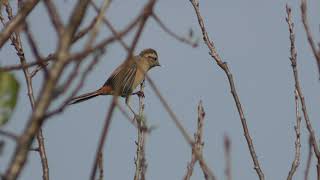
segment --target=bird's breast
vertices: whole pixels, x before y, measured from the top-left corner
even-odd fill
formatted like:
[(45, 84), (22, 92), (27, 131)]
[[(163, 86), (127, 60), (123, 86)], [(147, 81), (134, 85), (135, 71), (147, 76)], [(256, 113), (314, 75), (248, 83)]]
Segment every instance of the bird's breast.
[(141, 69), (138, 68), (136, 74), (135, 79), (132, 86), (132, 91), (134, 91), (137, 87), (144, 79), (145, 77), (145, 73), (146, 73), (143, 69), (139, 68)]

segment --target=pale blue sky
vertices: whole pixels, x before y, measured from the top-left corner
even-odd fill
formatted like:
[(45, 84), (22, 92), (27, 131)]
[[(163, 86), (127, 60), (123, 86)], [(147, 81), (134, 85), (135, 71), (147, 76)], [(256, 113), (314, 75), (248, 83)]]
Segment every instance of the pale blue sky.
[[(240, 1), (222, 0), (200, 0), (200, 7), (208, 32), (222, 58), (229, 63), (244, 110), (248, 125), (262, 169), (267, 179), (282, 179), (286, 178), (294, 156), (294, 125), (295, 121), (294, 104), (294, 86), (291, 65), (289, 59), (289, 49), (288, 28), (285, 19), (285, 2), (292, 6), (295, 25), (299, 73), (311, 121), (318, 137), (320, 136), (319, 105), (320, 107), (318, 72), (302, 25), (298, 0), (279, 0), (259, 1), (247, 0)], [(171, 1), (167, 0), (158, 0), (154, 10), (168, 26), (178, 34), (186, 35), (191, 27), (200, 39), (199, 47), (195, 48), (182, 44), (166, 34), (152, 19), (148, 21), (137, 48), (136, 53), (145, 48), (150, 47), (158, 51), (161, 67), (153, 69), (149, 73), (191, 136), (196, 130), (197, 104), (202, 99), (206, 113), (204, 132), (204, 156), (218, 179), (225, 179), (224, 174), (225, 163), (223, 145), (223, 137), (226, 133), (232, 140), (232, 174), (235, 179), (257, 179), (237, 111), (225, 75), (212, 60), (208, 53), (208, 49), (203, 43), (195, 14), (190, 2), (186, 0)], [(93, 100), (70, 107), (63, 113), (48, 120), (44, 126), (44, 133), (48, 157), (51, 179), (89, 179), (97, 144), (111, 97), (100, 97)], [(149, 124), (159, 127), (147, 138), (146, 157), (148, 162), (147, 179), (181, 179), (191, 158), (191, 150), (147, 83), (145, 88), (146, 106), (145, 112)], [(132, 179), (134, 174), (134, 165), (136, 129), (116, 110), (104, 150), (104, 163), (106, 179)], [(114, 68), (125, 58), (125, 52), (119, 44), (114, 44), (106, 49), (106, 54), (89, 76), (81, 92), (91, 91), (101, 86)], [(44, 55), (53, 52), (56, 46), (55, 34), (41, 2), (28, 20)], [(127, 1), (114, 0), (108, 10), (106, 15), (118, 29), (123, 27), (138, 14), (146, 1), (136, 0)], [(23, 72), (14, 72), (21, 83), (19, 103), (10, 122), (4, 129), (15, 132), (21, 132), (30, 115), (30, 107)], [(37, 153), (31, 151), (28, 162), (23, 171), (20, 179), (42, 180), (40, 159)], [(309, 14), (310, 24), (314, 37), (319, 40), (320, 1), (312, 0), (309, 3)], [(303, 179), (306, 162), (308, 133), (303, 122), (302, 127), (302, 160), (295, 179)], [(0, 52), (0, 64), (15, 64), (20, 62), (8, 42)], [(0, 171), (3, 172), (10, 158), (14, 144), (8, 140), (3, 154), (0, 158)], [(55, 1), (65, 21), (73, 7), (74, 1)], [(33, 80), (35, 92), (39, 92), (41, 81), (41, 73)], [(203, 176), (197, 164), (192, 179), (201, 179)], [(25, 42), (23, 43), (28, 61), (34, 60)], [(99, 36), (99, 41), (111, 33), (104, 27)], [(91, 7), (86, 22), (95, 15)], [(315, 177), (315, 161), (313, 160), (311, 177)], [(137, 109), (137, 97), (132, 97), (132, 102)], [(128, 43), (133, 34), (126, 38)]]

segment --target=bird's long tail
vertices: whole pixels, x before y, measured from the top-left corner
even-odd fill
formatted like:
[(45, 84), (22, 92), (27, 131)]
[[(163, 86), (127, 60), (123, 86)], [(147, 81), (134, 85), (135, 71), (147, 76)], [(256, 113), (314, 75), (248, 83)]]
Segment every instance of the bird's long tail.
[(102, 91), (98, 90), (93, 92), (87, 93), (86, 93), (82, 95), (72, 98), (70, 102), (69, 101), (69, 105), (78, 103), (84, 101), (85, 101), (92, 98), (103, 94), (100, 92)]

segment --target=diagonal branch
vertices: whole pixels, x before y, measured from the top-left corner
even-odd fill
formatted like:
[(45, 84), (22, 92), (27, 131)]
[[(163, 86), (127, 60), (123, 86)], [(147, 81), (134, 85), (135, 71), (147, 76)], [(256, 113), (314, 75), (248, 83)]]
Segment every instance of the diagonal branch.
[[(129, 48), (119, 35), (119, 34), (108, 20), (107, 18), (103, 17), (103, 19), (102, 19), (105, 24), (106, 24), (113, 34), (124, 48), (125, 48), (125, 50), (129, 51)], [(96, 5), (94, 1), (90, 1), (91, 4), (97, 13), (99, 12), (98, 6)]]
[(50, 0), (44, 0), (44, 3), (46, 7), (49, 14), (50, 19), (56, 31), (59, 36), (62, 34), (63, 26), (61, 19), (57, 11), (57, 8), (56, 8), (54, 3)]
[(180, 36), (174, 32), (169, 29), (160, 19), (154, 12), (153, 15), (152, 15), (155, 20), (164, 31), (174, 38), (183, 43), (185, 43), (195, 48), (196, 47), (198, 46), (198, 41), (193, 42), (190, 38), (192, 37), (191, 35), (189, 39), (184, 37)]
[(238, 111), (243, 128), (244, 132), (244, 136), (245, 136), (250, 153), (254, 164), (254, 168), (260, 180), (264, 180), (264, 175), (262, 171), (257, 157), (251, 137), (247, 125), (246, 119), (244, 115), (243, 109), (234, 84), (233, 75), (232, 75), (226, 62), (223, 62), (221, 58), (217, 52), (213, 42), (210, 40), (204, 24), (203, 18), (200, 16), (199, 1), (197, 0), (190, 0), (194, 8), (195, 12), (197, 16), (198, 22), (202, 32), (204, 41), (205, 43), (208, 47), (210, 51), (210, 54), (212, 57), (216, 62), (220, 68), (224, 71), (227, 76), (232, 94)]
[[(158, 97), (163, 106), (168, 113), (170, 117), (173, 121), (176, 126), (181, 133), (183, 137), (192, 148), (194, 144), (194, 142), (183, 126), (181, 122), (173, 111), (168, 103), (162, 95), (152, 79), (147, 75), (146, 74), (146, 79), (149, 83), (152, 89)], [(197, 149), (195, 149), (195, 156), (206, 170), (207, 174), (208, 172), (209, 179), (214, 180), (215, 178), (215, 177), (212, 171), (208, 166), (205, 160)]]

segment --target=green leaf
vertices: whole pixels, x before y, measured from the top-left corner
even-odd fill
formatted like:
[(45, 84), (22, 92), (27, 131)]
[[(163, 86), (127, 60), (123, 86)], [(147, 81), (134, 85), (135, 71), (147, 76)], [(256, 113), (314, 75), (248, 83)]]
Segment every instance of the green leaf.
[(19, 87), (19, 83), (16, 79), (13, 74), (6, 72), (0, 72), (0, 126), (4, 125), (9, 119), (12, 114), (17, 102)]

